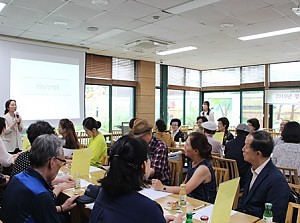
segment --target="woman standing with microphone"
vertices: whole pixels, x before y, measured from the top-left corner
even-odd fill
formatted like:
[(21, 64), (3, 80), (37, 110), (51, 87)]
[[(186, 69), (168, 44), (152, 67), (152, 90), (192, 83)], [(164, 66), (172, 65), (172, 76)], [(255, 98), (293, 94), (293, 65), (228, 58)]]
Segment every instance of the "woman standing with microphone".
[(5, 104), (5, 108), (4, 117), (6, 120), (6, 129), (4, 133), (2, 138), (6, 148), (9, 153), (14, 154), (18, 153), (18, 152), (22, 151), (22, 141), (20, 132), (24, 129), (22, 120), (20, 116), (16, 110), (17, 108), (16, 101), (12, 99), (9, 99)]

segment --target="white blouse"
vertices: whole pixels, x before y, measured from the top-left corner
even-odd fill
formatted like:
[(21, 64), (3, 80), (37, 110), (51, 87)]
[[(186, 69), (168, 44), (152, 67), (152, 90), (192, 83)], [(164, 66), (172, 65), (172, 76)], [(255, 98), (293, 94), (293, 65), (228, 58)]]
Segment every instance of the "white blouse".
[(202, 110), (201, 115), (206, 117), (208, 120), (209, 121), (213, 121), (214, 123), (214, 112), (211, 110), (209, 113), (209, 115), (207, 115), (207, 112), (203, 111)]
[(13, 155), (12, 155), (8, 153), (2, 140), (0, 136), (0, 164), (5, 167), (9, 167), (14, 161)]

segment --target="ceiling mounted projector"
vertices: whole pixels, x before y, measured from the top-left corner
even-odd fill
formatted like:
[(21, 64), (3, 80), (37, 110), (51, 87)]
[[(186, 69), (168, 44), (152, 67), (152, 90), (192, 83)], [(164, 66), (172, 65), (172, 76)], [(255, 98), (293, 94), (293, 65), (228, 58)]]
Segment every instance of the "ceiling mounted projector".
[(300, 8), (298, 7), (294, 8), (292, 8), (292, 11), (298, 16), (300, 16)]

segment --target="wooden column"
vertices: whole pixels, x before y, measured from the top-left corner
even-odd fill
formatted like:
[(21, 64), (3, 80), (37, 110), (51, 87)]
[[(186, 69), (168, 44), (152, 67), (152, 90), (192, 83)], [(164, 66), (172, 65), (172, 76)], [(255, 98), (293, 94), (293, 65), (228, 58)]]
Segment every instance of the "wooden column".
[(140, 118), (147, 119), (149, 123), (153, 125), (155, 122), (155, 64), (154, 62), (142, 61), (137, 61), (137, 82), (138, 82), (136, 90), (136, 117)]

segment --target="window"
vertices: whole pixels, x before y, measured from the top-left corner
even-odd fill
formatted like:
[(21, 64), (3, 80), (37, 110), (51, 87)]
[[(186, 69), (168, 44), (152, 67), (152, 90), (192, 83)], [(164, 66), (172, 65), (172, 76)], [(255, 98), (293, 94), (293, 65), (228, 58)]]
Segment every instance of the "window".
[(173, 118), (177, 118), (183, 121), (183, 91), (181, 90), (168, 90), (168, 121), (169, 121)]
[(160, 117), (160, 89), (155, 89), (155, 120), (159, 119)]
[(186, 91), (186, 97), (185, 106), (184, 106), (186, 114), (185, 115), (185, 125), (193, 126), (196, 122), (196, 118), (198, 117), (199, 113), (199, 101), (200, 93), (196, 91)]
[(133, 119), (134, 113), (134, 88), (130, 87), (121, 87), (113, 86), (112, 89), (112, 129), (115, 129), (120, 128), (122, 122), (129, 122), (132, 117)]
[(171, 85), (175, 85), (184, 86), (184, 68), (169, 66), (168, 67), (168, 84)]
[(230, 123), (230, 126), (237, 126), (240, 122), (240, 93), (238, 92), (215, 92), (211, 93), (204, 93), (204, 101), (209, 101), (211, 110), (214, 112), (214, 118), (216, 123), (218, 119), (222, 117), (227, 117)]
[(300, 62), (290, 62), (292, 63), (287, 63), (271, 64), (270, 67), (270, 82), (291, 81), (300, 81), (300, 71), (299, 66), (300, 68)]
[(252, 118), (256, 118), (259, 120), (261, 129), (263, 126), (264, 109), (263, 111), (264, 96), (263, 91), (243, 91), (242, 94), (242, 122), (245, 123), (246, 123), (248, 119)]
[(206, 71), (202, 71), (202, 87), (219, 86), (227, 86), (240, 85), (240, 68), (228, 68), (226, 69), (210, 70)]
[(200, 87), (200, 71), (196, 70), (186, 69), (186, 77), (185, 86), (194, 87)]
[(125, 80), (133, 81), (136, 79), (135, 76), (134, 61), (132, 60), (116, 58), (113, 58), (112, 63), (112, 79)]
[(156, 87), (160, 87), (160, 64), (156, 64), (155, 75), (155, 85)]
[(282, 120), (287, 120), (300, 122), (300, 105), (296, 104), (292, 105), (282, 104), (274, 104), (273, 107), (273, 128), (275, 128), (278, 132), (279, 130), (280, 124)]
[(109, 86), (90, 85), (86, 85), (85, 90), (85, 117), (94, 117), (96, 120), (101, 121), (102, 127), (101, 125), (100, 131), (105, 132), (109, 132)]
[(244, 84), (249, 83), (253, 83), (264, 82), (265, 76), (265, 66), (263, 65), (260, 65), (256, 66), (242, 67), (242, 74), (241, 83)]

